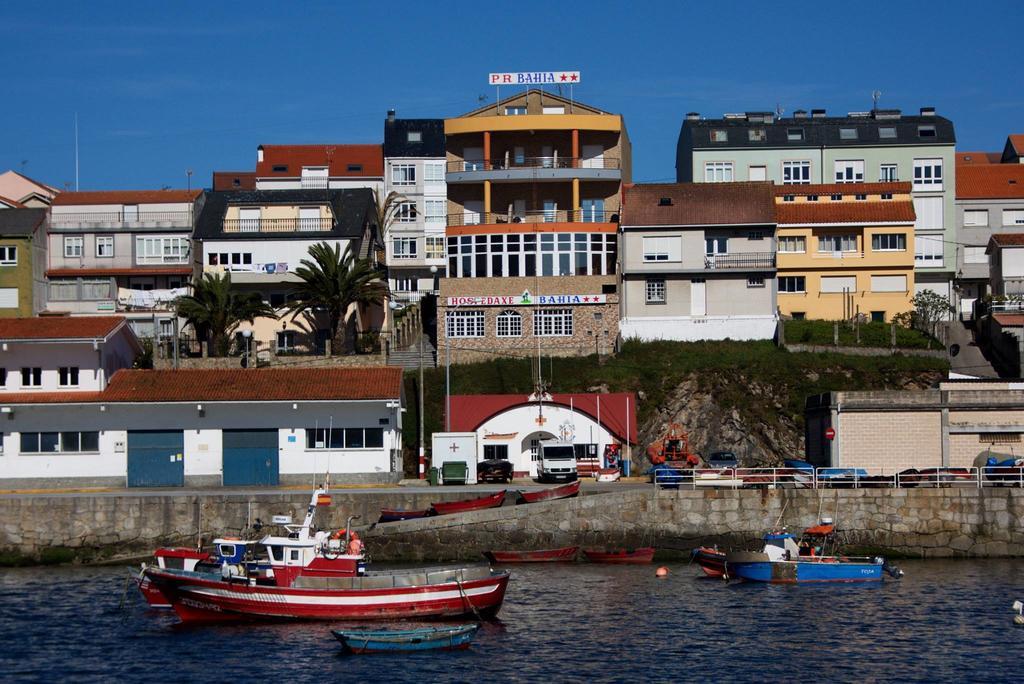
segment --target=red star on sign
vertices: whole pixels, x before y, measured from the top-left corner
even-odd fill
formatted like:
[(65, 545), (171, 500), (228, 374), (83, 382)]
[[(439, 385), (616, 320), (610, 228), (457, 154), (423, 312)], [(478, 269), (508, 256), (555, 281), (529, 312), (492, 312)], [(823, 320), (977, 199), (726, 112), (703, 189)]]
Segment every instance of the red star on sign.
[(563, 82), (568, 80), (568, 78), (566, 74), (564, 73), (562, 74), (561, 75), (560, 80), (563, 81)]
[(590, 301), (590, 298), (587, 296), (585, 296), (584, 295), (583, 300), (585, 303)]
[(575, 74), (573, 74), (570, 79), (571, 81), (575, 81), (578, 80), (578, 76)]

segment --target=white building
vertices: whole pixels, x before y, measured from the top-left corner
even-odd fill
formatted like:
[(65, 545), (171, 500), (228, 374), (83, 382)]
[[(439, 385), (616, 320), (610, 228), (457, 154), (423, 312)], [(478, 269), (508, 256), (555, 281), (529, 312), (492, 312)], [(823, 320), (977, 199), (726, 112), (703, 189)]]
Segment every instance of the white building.
[(257, 162), (255, 174), (255, 188), (259, 190), (338, 189), (369, 188), (380, 194), (384, 188), (382, 147), (378, 144), (316, 144), (312, 145), (260, 145), (257, 150)]
[(396, 119), (394, 110), (388, 110), (384, 129), (385, 197), (394, 191), (403, 197), (389, 229), (387, 255), (390, 287), (398, 299), (416, 300), (424, 293), (436, 293), (438, 279), (445, 276), (445, 240), (447, 196), (444, 121), (440, 119)]
[[(0, 411), (5, 417), (0, 467), (0, 487), (126, 486), (130, 487), (307, 484), (316, 476), (333, 473), (335, 481), (396, 482), (401, 476), (402, 374), (398, 368), (306, 368), (302, 369), (199, 370), (156, 371), (124, 369), (116, 372), (105, 388), (62, 392), (17, 391), (1, 396)], [(63, 363), (64, 354), (53, 354), (54, 363)]]

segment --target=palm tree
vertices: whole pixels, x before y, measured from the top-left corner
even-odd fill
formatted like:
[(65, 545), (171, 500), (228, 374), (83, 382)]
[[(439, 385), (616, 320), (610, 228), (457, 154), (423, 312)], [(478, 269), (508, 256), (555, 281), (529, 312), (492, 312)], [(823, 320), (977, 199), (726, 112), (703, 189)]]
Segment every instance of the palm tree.
[(382, 201), (376, 191), (373, 191), (376, 214), (375, 216), (381, 239), (386, 242), (389, 236), (390, 230), (392, 225), (395, 221), (401, 204), (408, 201), (405, 196), (395, 191), (390, 192)]
[(312, 314), (317, 311), (327, 312), (332, 343), (332, 354), (342, 350), (344, 343), (342, 333), (348, 321), (353, 305), (382, 304), (389, 293), (381, 271), (374, 267), (368, 259), (357, 259), (351, 242), (342, 254), (339, 242), (332, 246), (324, 241), (311, 246), (308, 252), (312, 260), (304, 259), (294, 273), (303, 280), (291, 291), (295, 299), (288, 305), (285, 313), (291, 313), (293, 318), (301, 314)]
[(177, 315), (193, 326), (199, 339), (210, 342), (210, 355), (223, 356), (227, 354), (230, 336), (242, 321), (253, 323), (256, 318), (264, 317), (277, 318), (276, 312), (257, 294), (232, 292), (230, 273), (206, 273), (194, 283), (192, 294), (180, 297), (176, 303)]

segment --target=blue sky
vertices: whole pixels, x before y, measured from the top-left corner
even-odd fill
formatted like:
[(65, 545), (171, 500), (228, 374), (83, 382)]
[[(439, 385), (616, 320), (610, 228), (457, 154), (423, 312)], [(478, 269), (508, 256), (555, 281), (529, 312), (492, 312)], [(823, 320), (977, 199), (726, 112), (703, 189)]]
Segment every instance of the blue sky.
[(73, 119), (79, 113), (81, 189), (185, 187), (187, 169), (193, 169), (193, 186), (208, 186), (213, 169), (251, 169), (260, 143), (380, 142), (385, 111), (393, 106), (401, 117), (447, 117), (476, 108), (478, 95), (495, 96), (485, 79), (489, 71), (579, 69), (584, 77), (576, 98), (625, 116), (634, 146), (634, 180), (674, 180), (674, 149), (682, 116), (690, 110), (712, 115), (745, 110), (827, 108), (830, 113), (870, 109), (872, 90), (882, 91), (880, 106), (914, 111), (927, 104), (955, 121), (960, 149), (1000, 150), (1008, 132), (1024, 133), (1024, 94), (1017, 28), (1024, 17), (1024, 2), (939, 2), (779, 3), (609, 2), (593, 0), (586, 3), (527, 2), (511, 3), (449, 2), (127, 3), (87, 2), (11, 3), (0, 9), (0, 52), (6, 73), (0, 117), (0, 170), (12, 168), (60, 187), (74, 181)]

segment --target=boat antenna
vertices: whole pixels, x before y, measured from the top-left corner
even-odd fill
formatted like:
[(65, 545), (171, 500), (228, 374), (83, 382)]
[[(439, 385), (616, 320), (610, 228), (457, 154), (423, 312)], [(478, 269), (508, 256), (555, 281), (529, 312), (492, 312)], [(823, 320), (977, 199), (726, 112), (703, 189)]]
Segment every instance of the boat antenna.
[(776, 522), (774, 528), (779, 529), (782, 520), (786, 510), (788, 506), (789, 500), (787, 499), (784, 503), (784, 505)]

